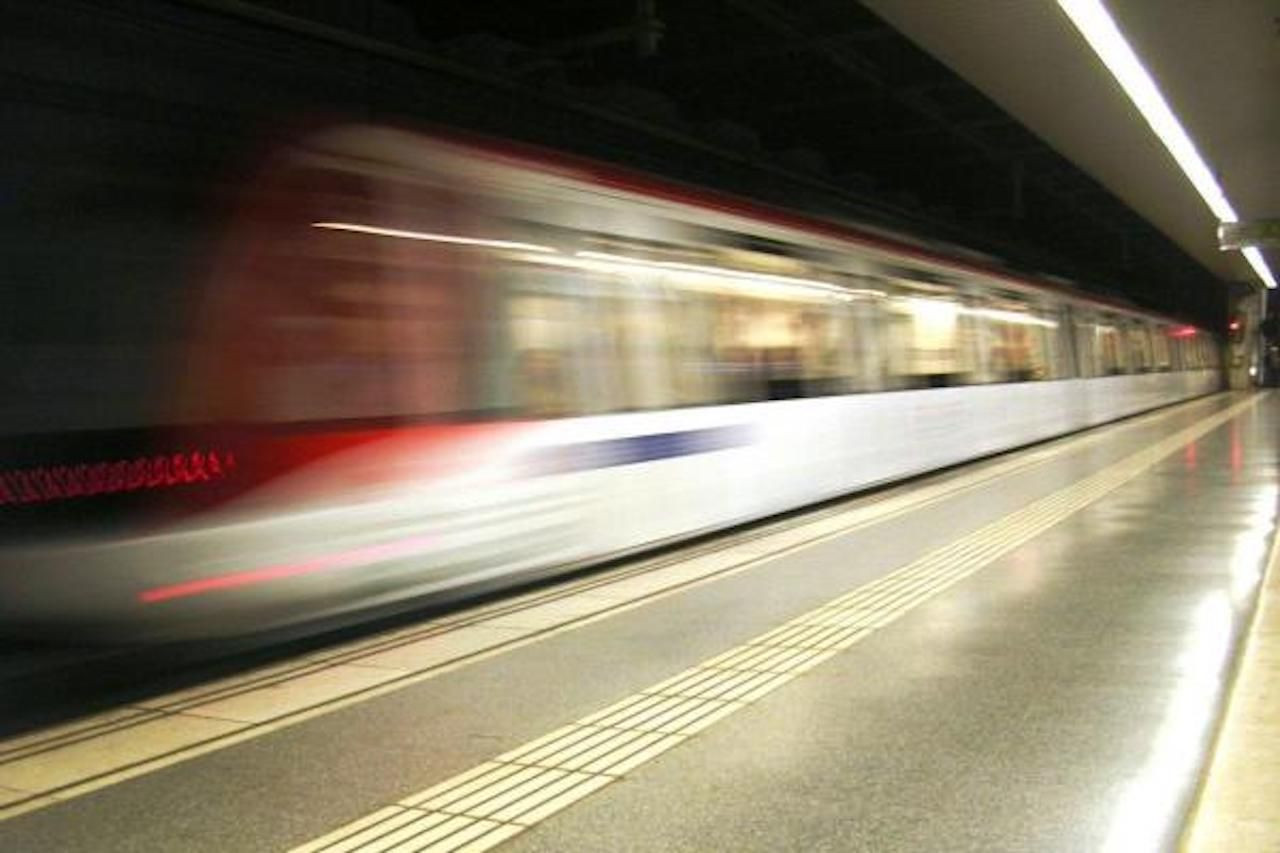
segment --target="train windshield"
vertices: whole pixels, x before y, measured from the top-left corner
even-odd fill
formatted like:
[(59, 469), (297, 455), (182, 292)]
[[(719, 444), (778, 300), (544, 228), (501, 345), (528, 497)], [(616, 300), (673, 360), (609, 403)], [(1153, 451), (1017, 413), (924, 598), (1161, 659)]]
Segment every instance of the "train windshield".
[(375, 185), (351, 173), (301, 169), (277, 181), (246, 215), (243, 240), (232, 244), (233, 257), (225, 260), (215, 278), (211, 301), (214, 324), (196, 345), (199, 381), (189, 385), (187, 407), (209, 421), (290, 422), (443, 415), (464, 409), (465, 290), (459, 285), (467, 272), (467, 246), (432, 238), (455, 234), (456, 199), (439, 187), (381, 181)]

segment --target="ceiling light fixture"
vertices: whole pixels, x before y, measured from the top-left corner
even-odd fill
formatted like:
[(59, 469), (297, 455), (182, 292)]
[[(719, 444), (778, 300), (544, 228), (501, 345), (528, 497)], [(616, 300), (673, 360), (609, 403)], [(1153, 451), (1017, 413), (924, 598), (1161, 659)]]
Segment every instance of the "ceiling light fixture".
[[(1220, 222), (1236, 222), (1238, 216), (1212, 172), (1161, 94), (1153, 79), (1122, 34), (1101, 0), (1057, 0), (1060, 6), (1114, 77)], [(1257, 249), (1245, 249), (1243, 255), (1267, 287), (1276, 288), (1277, 282)]]

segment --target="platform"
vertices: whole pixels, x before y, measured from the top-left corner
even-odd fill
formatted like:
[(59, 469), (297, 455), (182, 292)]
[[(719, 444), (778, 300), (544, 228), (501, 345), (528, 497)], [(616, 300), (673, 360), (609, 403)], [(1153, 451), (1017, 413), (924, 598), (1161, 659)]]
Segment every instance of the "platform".
[(1280, 484), (1280, 394), (1203, 399), (476, 607), (58, 727), (0, 743), (0, 851), (306, 851), (503, 849), (512, 851), (1057, 850), (1264, 849), (1270, 825), (1253, 800), (1229, 789), (1239, 754), (1276, 783), (1253, 740), (1275, 730), (1274, 687), (1231, 702), (1233, 723), (1219, 735), (1228, 686), (1277, 671), (1276, 605), (1253, 617), (1267, 564), (1276, 586), (1274, 533)]

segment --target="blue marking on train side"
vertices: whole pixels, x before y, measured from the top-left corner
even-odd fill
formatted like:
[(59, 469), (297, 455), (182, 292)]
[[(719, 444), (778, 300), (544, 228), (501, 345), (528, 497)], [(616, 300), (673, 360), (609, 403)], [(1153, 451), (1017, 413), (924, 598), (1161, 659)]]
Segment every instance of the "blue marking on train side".
[(751, 441), (748, 428), (740, 426), (724, 426), (663, 433), (645, 434), (593, 441), (547, 449), (538, 454), (538, 462), (534, 467), (541, 473), (563, 473), (623, 466), (693, 455), (748, 445)]

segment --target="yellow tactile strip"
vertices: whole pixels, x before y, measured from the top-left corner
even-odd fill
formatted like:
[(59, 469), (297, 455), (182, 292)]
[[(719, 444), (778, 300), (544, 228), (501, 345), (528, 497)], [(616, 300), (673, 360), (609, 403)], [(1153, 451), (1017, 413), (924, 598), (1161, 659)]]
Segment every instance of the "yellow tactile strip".
[(862, 586), (751, 640), (575, 722), (297, 848), (291, 853), (479, 851), (489, 849), (613, 782), (718, 721), (746, 707), (827, 660), (1147, 470), (1159, 460), (1239, 414), (1258, 400), (1253, 396), (1076, 483), (985, 526), (869, 584)]
[(1210, 767), (1184, 838), (1183, 849), (1193, 853), (1225, 851), (1280, 851), (1280, 531), (1274, 534), (1265, 579), (1259, 591), (1259, 601), (1225, 713)]

